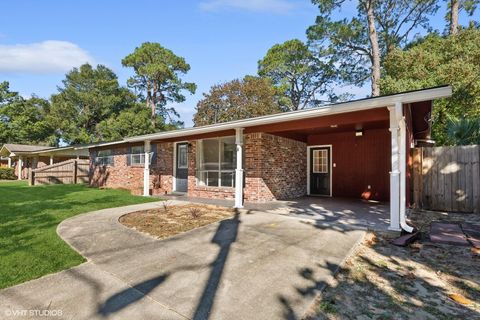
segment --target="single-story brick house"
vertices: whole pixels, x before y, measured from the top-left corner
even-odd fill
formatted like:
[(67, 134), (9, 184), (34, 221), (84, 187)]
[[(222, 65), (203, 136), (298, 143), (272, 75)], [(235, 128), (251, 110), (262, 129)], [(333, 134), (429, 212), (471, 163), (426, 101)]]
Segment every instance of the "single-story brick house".
[(432, 100), (451, 96), (451, 86), (432, 88), (358, 100), (304, 110), (271, 115), (205, 126), (157, 133), (127, 138), (120, 141), (90, 145), (90, 185), (128, 189), (137, 194), (149, 195), (154, 194), (185, 193), (189, 196), (222, 199), (235, 199), (235, 207), (242, 207), (244, 201), (261, 202), (306, 196), (350, 197), (384, 201), (390, 201), (390, 228), (394, 230), (406, 229), (404, 216), (408, 202), (409, 176), (407, 168), (410, 164), (409, 149), (415, 145), (429, 142), (430, 136)]
[(0, 149), (0, 154), (6, 167), (13, 167), (18, 180), (27, 179), (29, 170), (71, 159), (78, 158), (88, 158), (89, 155), (88, 150), (82, 149), (77, 149), (76, 146), (62, 147), (54, 147), (34, 145), (16, 144), (4, 144)]

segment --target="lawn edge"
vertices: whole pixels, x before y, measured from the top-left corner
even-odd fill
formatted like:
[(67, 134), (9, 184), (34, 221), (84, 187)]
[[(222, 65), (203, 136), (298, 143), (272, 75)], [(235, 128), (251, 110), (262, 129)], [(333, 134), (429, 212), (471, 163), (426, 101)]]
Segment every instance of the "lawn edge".
[[(376, 231), (360, 229), (355, 229), (363, 232), (363, 235), (358, 239), (332, 273), (332, 279), (336, 279), (335, 278), (339, 272), (345, 265), (348, 260), (356, 255), (360, 250), (365, 238), (369, 232), (374, 233)], [(319, 303), (321, 301), (321, 297), (324, 291), (327, 287), (327, 283), (322, 283), (322, 284), (316, 293), (314, 298), (312, 302), (303, 314), (300, 319), (304, 319), (307, 316), (309, 320), (311, 316), (316, 316), (316, 307)]]
[[(126, 207), (143, 205), (148, 204), (159, 204), (165, 201), (166, 200), (161, 200), (159, 201), (154, 201), (129, 205), (117, 207), (111, 207), (87, 212), (76, 215), (63, 220), (57, 225), (56, 229), (56, 233), (63, 242), (64, 242), (78, 254), (84, 258), (85, 260), (86, 261), (78, 265), (80, 265), (86, 262), (91, 262), (92, 260), (85, 256), (66, 240), (63, 238), (59, 232), (59, 228), (64, 222), (86, 215), (98, 213), (105, 210), (109, 210), (121, 208), (126, 208)], [(123, 226), (119, 221), (117, 221), (119, 224)]]

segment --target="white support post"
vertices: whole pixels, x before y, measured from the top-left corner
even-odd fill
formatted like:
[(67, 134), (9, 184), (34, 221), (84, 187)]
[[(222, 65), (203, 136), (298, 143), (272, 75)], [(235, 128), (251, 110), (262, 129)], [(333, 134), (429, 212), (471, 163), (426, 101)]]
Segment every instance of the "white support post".
[(12, 162), (11, 157), (8, 157), (8, 168), (11, 168), (12, 166)]
[(150, 141), (145, 141), (144, 144), (145, 159), (144, 164), (144, 181), (143, 192), (143, 196), (150, 196), (150, 152), (151, 146)]
[(390, 223), (389, 230), (400, 231), (400, 216), (399, 212), (400, 206), (399, 199), (400, 201), (400, 185), (399, 150), (398, 139), (399, 141), (399, 129), (397, 117), (396, 107), (388, 107), (390, 119), (391, 145), (391, 161), (390, 184)]
[(21, 156), (19, 156), (18, 161), (18, 180), (22, 180), (22, 174), (23, 160)]
[(54, 163), (54, 159), (52, 154), (50, 157), (50, 165), (53, 165)]
[(234, 208), (243, 208), (243, 161), (243, 128), (235, 128), (236, 158), (235, 182), (235, 203)]
[(38, 157), (33, 157), (32, 162), (32, 169), (36, 169), (38, 166)]

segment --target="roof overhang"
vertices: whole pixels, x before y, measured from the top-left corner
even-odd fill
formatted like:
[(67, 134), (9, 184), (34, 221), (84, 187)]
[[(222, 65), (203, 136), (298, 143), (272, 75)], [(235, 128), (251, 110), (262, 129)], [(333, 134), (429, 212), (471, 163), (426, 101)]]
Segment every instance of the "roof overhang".
[(333, 104), (321, 107), (264, 116), (204, 126), (155, 133), (127, 138), (119, 141), (95, 144), (79, 147), (79, 149), (108, 146), (117, 144), (168, 139), (205, 134), (221, 131), (271, 124), (325, 116), (386, 107), (395, 105), (397, 103), (408, 104), (416, 102), (429, 101), (452, 96), (452, 86), (443, 86), (434, 88), (413, 91), (383, 96), (368, 98), (341, 103)]
[(33, 155), (44, 156), (88, 156), (88, 151), (74, 146), (68, 146), (70, 147), (51, 148), (53, 149), (41, 150), (29, 153)]
[(27, 156), (78, 156), (76, 155), (83, 156), (88, 156), (88, 151), (78, 148), (74, 146), (55, 148), (46, 149), (34, 151), (17, 151), (11, 152), (5, 144), (0, 150), (0, 156), (6, 157)]
[[(0, 156), (4, 157), (8, 157), (12, 156), (12, 153), (4, 144), (0, 150)], [(14, 154), (13, 155), (14, 157)]]

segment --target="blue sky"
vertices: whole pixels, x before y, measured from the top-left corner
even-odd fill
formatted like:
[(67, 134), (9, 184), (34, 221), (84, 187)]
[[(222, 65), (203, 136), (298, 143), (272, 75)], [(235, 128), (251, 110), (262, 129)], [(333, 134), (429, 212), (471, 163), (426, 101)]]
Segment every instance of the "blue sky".
[[(175, 106), (187, 127), (192, 125), (191, 119), (197, 102), (212, 85), (256, 73), (257, 62), (272, 45), (294, 38), (305, 40), (305, 29), (314, 22), (317, 11), (309, 0), (214, 0), (150, 1), (146, 0), (126, 1), (55, 1), (51, 0), (37, 1), (15, 0), (2, 3), (3, 16), (0, 20), (0, 81), (8, 80), (12, 89), (27, 97), (33, 93), (46, 98), (56, 91), (67, 70), (84, 62), (103, 64), (113, 69), (119, 77), (120, 83), (124, 86), (132, 71), (121, 66), (121, 59), (133, 51), (135, 47), (146, 41), (158, 42), (186, 59), (192, 68), (184, 79), (198, 84), (196, 95), (188, 95), (186, 102)], [(434, 21), (434, 27), (443, 29), (443, 9)], [(359, 97), (368, 94), (368, 88), (352, 89)]]

